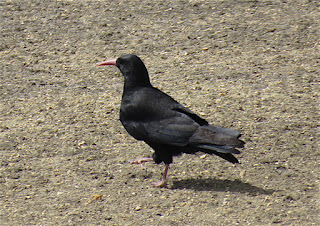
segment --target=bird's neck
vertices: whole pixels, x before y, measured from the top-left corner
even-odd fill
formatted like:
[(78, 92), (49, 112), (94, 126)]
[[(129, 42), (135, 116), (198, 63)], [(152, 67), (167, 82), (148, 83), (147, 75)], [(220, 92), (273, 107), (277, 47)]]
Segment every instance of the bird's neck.
[(150, 82), (148, 74), (144, 74), (146, 75), (134, 76), (127, 75), (123, 77), (125, 78), (124, 85), (124, 90), (127, 90), (138, 87), (152, 87), (151, 83)]

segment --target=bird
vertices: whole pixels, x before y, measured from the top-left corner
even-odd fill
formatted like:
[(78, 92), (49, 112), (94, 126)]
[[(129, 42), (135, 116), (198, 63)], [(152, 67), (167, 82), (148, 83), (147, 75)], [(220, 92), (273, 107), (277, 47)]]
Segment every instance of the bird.
[(124, 84), (120, 110), (120, 120), (123, 126), (128, 133), (137, 140), (143, 141), (153, 149), (152, 157), (140, 158), (130, 163), (135, 164), (142, 164), (146, 162), (153, 161), (158, 164), (164, 162), (165, 166), (165, 170), (160, 181), (152, 183), (154, 187), (168, 187), (167, 175), (168, 175), (169, 166), (173, 161), (173, 156), (178, 156), (183, 153), (192, 154), (199, 152), (210, 154), (214, 154), (232, 163), (239, 163), (237, 158), (232, 155), (241, 153), (237, 148), (244, 148), (245, 141), (240, 140), (241, 132), (232, 129), (214, 125), (210, 125), (207, 121), (189, 109), (185, 107), (174, 99), (151, 84), (147, 68), (143, 62), (137, 55), (131, 54), (126, 54), (116, 59), (103, 61), (97, 66), (112, 65), (117, 66), (124, 77)]

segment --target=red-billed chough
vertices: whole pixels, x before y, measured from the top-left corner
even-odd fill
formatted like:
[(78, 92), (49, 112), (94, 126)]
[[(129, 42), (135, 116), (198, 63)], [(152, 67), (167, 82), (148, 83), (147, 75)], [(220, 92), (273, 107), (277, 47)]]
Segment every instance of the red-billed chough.
[(152, 158), (142, 158), (131, 163), (141, 164), (145, 162), (154, 160), (157, 164), (164, 162), (166, 166), (162, 180), (154, 184), (155, 187), (163, 187), (167, 186), (167, 174), (169, 166), (172, 162), (172, 158), (182, 153), (192, 154), (200, 151), (206, 153), (217, 155), (232, 163), (238, 163), (238, 160), (231, 154), (237, 154), (241, 153), (235, 148), (240, 148), (244, 147), (244, 142), (238, 139), (242, 135), (238, 131), (208, 124), (208, 122), (180, 104), (168, 95), (151, 85), (147, 69), (141, 59), (138, 56), (131, 54), (121, 56), (121, 57), (115, 60), (110, 60), (100, 63), (99, 66), (106, 65), (114, 65), (118, 67), (124, 76), (124, 87), (120, 110), (120, 120), (127, 132), (136, 139), (145, 141), (154, 151)]

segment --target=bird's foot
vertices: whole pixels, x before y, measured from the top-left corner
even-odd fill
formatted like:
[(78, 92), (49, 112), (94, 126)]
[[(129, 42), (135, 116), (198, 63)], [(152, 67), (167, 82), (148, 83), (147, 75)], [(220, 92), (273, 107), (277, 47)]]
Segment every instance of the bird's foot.
[(138, 158), (138, 159), (131, 161), (130, 160), (130, 164), (140, 164), (141, 168), (146, 169), (146, 167), (144, 165), (145, 162), (149, 162), (154, 160), (151, 158)]
[(152, 183), (154, 187), (160, 188), (164, 188), (162, 187), (168, 188), (167, 180), (165, 179), (160, 180), (162, 181), (154, 182)]
[(153, 186), (159, 188), (166, 187), (164, 188), (169, 188), (167, 182), (167, 175), (169, 167), (169, 164), (166, 164), (165, 170), (162, 178), (159, 182), (153, 182)]

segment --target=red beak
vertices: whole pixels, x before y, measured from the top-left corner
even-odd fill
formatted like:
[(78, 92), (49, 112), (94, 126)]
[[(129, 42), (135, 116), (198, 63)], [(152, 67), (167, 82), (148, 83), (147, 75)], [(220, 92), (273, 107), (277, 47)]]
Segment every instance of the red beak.
[(114, 60), (109, 60), (99, 63), (97, 66), (112, 65), (116, 65), (116, 59), (112, 59)]

